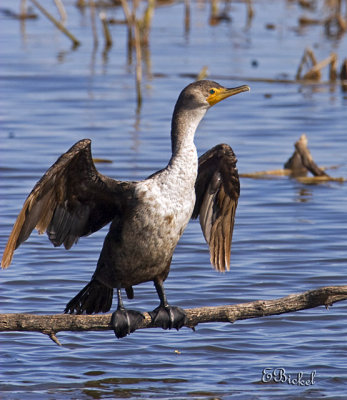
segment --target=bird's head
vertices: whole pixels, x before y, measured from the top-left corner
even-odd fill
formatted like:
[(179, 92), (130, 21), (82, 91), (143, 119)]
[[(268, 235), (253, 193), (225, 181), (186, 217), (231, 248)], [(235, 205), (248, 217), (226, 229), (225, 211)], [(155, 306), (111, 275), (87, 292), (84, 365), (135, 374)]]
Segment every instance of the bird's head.
[(246, 85), (233, 88), (225, 88), (216, 82), (208, 80), (201, 80), (192, 83), (183, 89), (179, 96), (174, 109), (172, 120), (172, 127), (171, 131), (172, 139), (172, 149), (173, 153), (177, 152), (179, 147), (185, 142), (191, 142), (194, 138), (195, 133), (199, 123), (204, 116), (208, 109), (217, 103), (233, 95), (250, 90), (250, 88)]
[(226, 88), (222, 86), (216, 82), (208, 80), (201, 80), (192, 83), (185, 88), (181, 93), (179, 99), (179, 103), (184, 105), (186, 109), (192, 109), (198, 107), (205, 108), (207, 109), (221, 101), (229, 97), (237, 94), (243, 92), (250, 90), (249, 86), (245, 85), (240, 86), (233, 88)]

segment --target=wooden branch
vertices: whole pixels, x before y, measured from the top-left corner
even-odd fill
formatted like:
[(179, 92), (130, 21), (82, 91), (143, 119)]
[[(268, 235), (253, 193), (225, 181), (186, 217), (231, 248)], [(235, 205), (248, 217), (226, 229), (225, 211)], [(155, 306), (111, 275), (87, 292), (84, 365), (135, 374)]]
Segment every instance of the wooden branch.
[(269, 170), (259, 171), (247, 173), (239, 173), (239, 176), (243, 178), (262, 179), (268, 179), (285, 176), (290, 176), (292, 172), (291, 169), (281, 168), (282, 169)]
[[(193, 328), (200, 323), (217, 322), (234, 322), (238, 320), (248, 319), (281, 314), (317, 307), (323, 305), (327, 308), (334, 303), (343, 300), (347, 300), (347, 285), (345, 286), (328, 286), (272, 300), (261, 300), (245, 303), (212, 307), (205, 307), (189, 309), (185, 310), (187, 317), (187, 322), (185, 326)], [(68, 314), (48, 315), (18, 314), (0, 314), (0, 331), (4, 332), (13, 331), (33, 331), (40, 332), (49, 336), (56, 343), (60, 345), (55, 333), (62, 331), (91, 331), (108, 330), (112, 329), (110, 324), (111, 314), (95, 315), (72, 315)], [(152, 323), (151, 319), (148, 313), (144, 313), (145, 317), (139, 329), (159, 327)]]
[[(240, 178), (263, 179), (277, 179), (284, 176), (289, 176), (304, 184), (312, 185), (313, 184), (319, 184), (329, 182), (335, 182), (342, 183), (346, 182), (346, 179), (342, 177), (332, 177), (328, 175), (316, 176), (292, 176), (292, 170), (288, 169), (279, 169), (275, 170), (258, 171), (249, 173), (239, 173)], [(329, 167), (329, 169), (335, 168), (334, 165), (333, 167)]]

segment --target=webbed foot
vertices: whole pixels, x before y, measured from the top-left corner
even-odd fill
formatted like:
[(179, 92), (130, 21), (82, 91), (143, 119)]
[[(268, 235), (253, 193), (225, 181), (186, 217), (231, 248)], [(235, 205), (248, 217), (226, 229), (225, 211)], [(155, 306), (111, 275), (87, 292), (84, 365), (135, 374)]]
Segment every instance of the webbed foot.
[(186, 321), (186, 315), (183, 309), (179, 307), (167, 305), (167, 306), (161, 305), (149, 313), (151, 317), (154, 324), (159, 325), (164, 329), (170, 329), (174, 328), (178, 330), (185, 325)]
[(111, 323), (114, 331), (117, 338), (122, 338), (138, 329), (142, 322), (144, 318), (145, 318), (143, 314), (137, 311), (132, 310), (128, 310), (124, 309), (118, 309), (112, 314)]

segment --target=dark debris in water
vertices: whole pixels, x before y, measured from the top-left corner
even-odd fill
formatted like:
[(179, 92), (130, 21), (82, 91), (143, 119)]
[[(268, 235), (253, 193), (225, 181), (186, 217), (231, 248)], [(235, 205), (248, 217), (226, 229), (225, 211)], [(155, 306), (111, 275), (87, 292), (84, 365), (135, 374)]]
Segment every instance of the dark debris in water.
[(37, 19), (38, 17), (38, 15), (34, 13), (32, 9), (29, 7), (27, 11), (24, 13), (17, 13), (13, 11), (10, 9), (4, 8), (0, 8), (0, 13), (5, 16), (11, 18), (20, 20), (29, 19)]
[(159, 382), (172, 384), (175, 383), (183, 383), (187, 381), (185, 379), (171, 378), (145, 378), (129, 377), (125, 377), (123, 378), (106, 378), (101, 380), (95, 381), (88, 381), (90, 382), (86, 383), (92, 387), (98, 387), (102, 385), (115, 384), (121, 384), (126, 385), (137, 384), (145, 382)]
[(188, 392), (187, 395), (189, 396), (196, 397), (196, 396), (208, 398), (206, 399), (210, 400), (221, 400), (221, 398), (217, 396), (216, 397), (213, 393), (206, 391), (194, 391), (192, 392)]
[[(137, 377), (129, 378), (107, 378), (99, 380), (90, 381), (85, 383), (85, 389), (83, 389), (83, 393), (94, 399), (100, 399), (111, 394), (113, 398), (124, 398), (143, 397), (144, 394), (151, 394), (151, 396), (158, 394), (167, 389), (166, 385), (169, 385), (188, 382), (184, 379), (172, 378), (135, 378)], [(143, 383), (148, 383), (153, 385), (143, 388)], [(158, 387), (158, 384), (164, 384), (164, 388)], [(103, 373), (100, 371), (94, 371), (94, 373)]]
[(89, 376), (99, 376), (105, 374), (105, 372), (103, 371), (87, 371), (89, 372), (85, 372), (84, 375)]

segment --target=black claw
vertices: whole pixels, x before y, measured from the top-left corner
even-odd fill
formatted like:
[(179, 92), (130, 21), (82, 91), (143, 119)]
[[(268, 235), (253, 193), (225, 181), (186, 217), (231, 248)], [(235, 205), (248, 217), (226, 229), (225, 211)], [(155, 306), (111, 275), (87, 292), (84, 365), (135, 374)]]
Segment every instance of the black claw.
[(142, 313), (132, 310), (118, 309), (112, 314), (111, 323), (114, 331), (117, 338), (122, 338), (138, 329), (142, 322), (145, 317)]
[(149, 313), (152, 319), (153, 325), (160, 325), (164, 329), (170, 329), (174, 328), (178, 330), (186, 324), (186, 315), (183, 309), (179, 307), (171, 306), (160, 306), (156, 308), (156, 309)]

